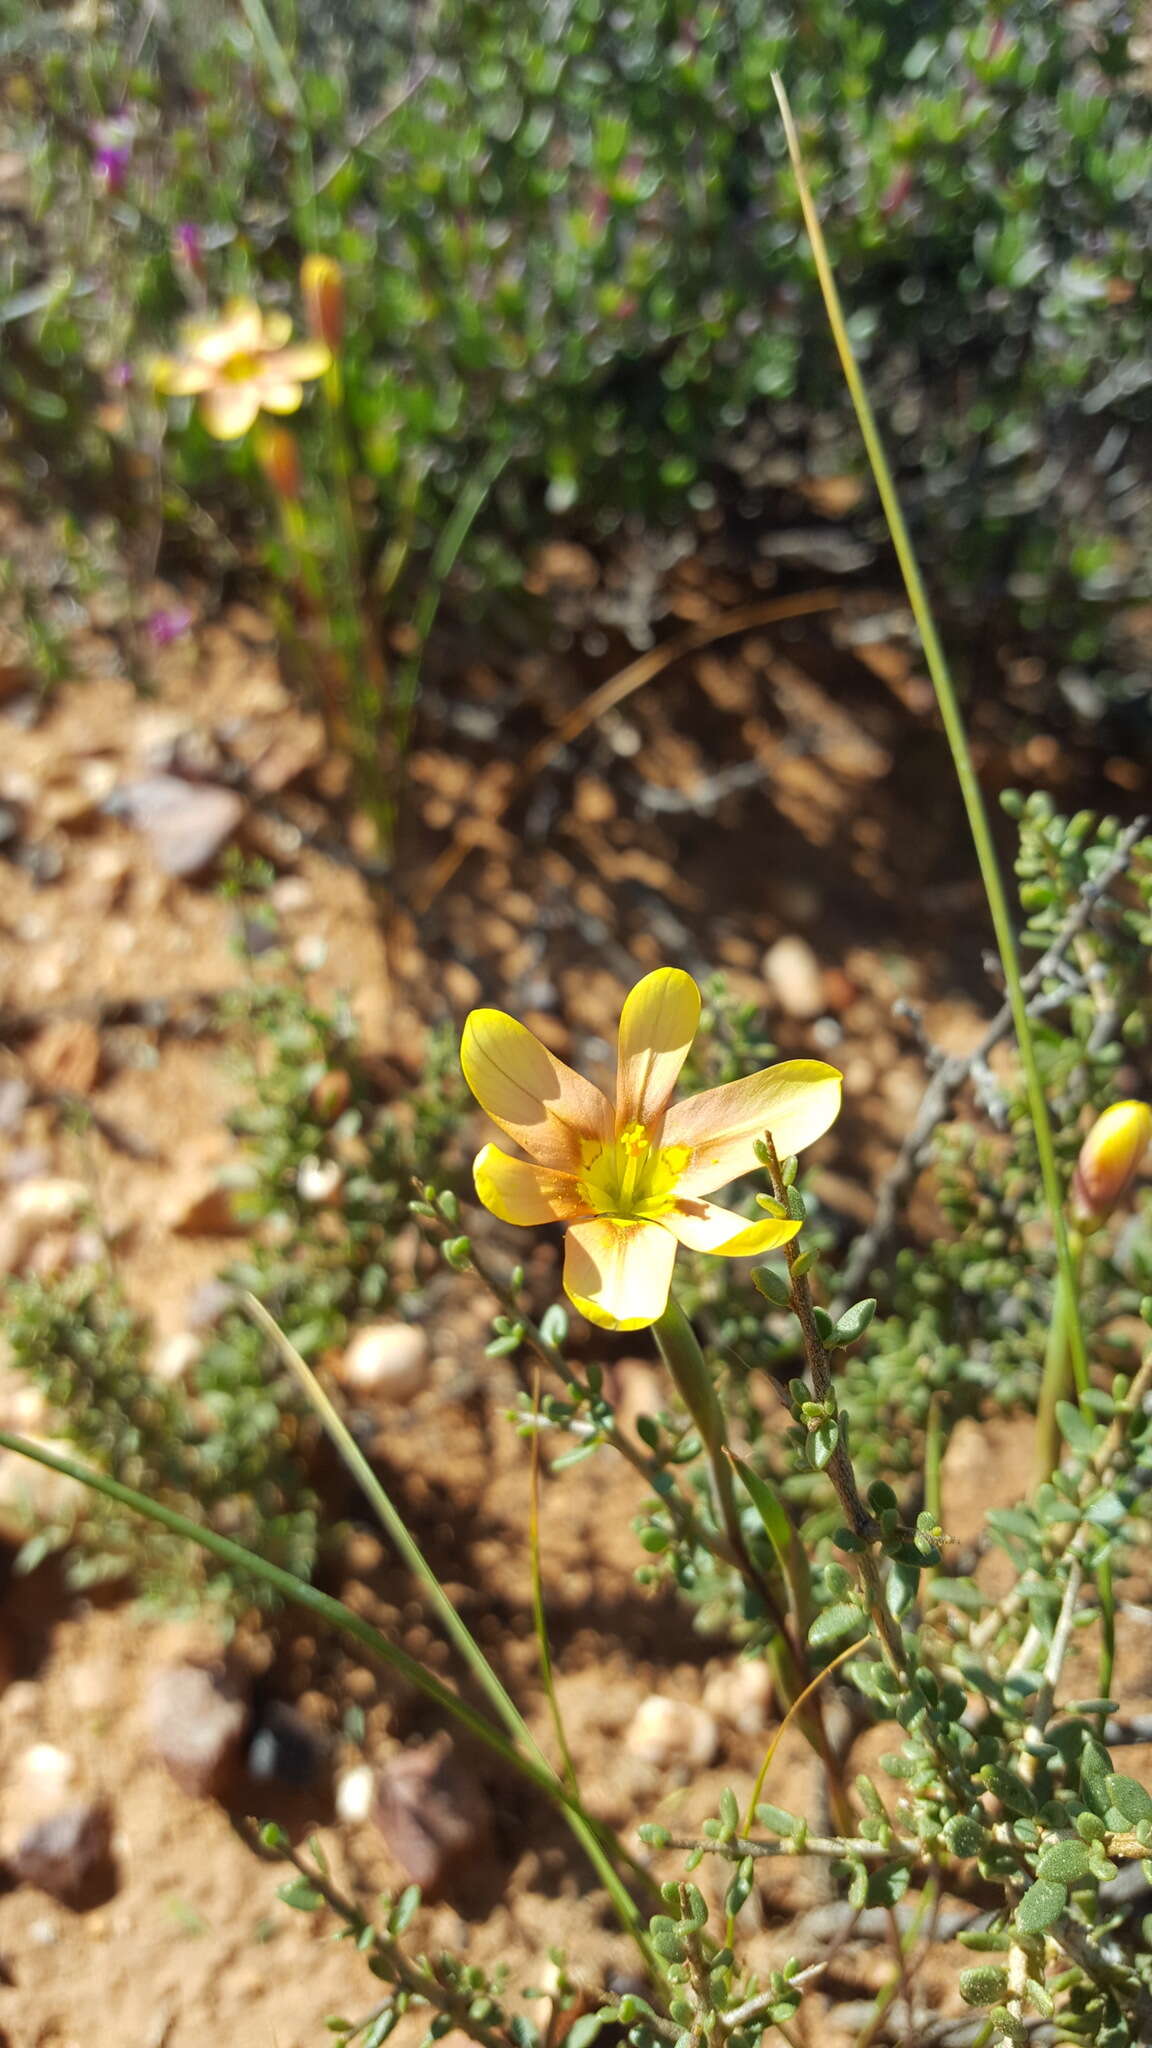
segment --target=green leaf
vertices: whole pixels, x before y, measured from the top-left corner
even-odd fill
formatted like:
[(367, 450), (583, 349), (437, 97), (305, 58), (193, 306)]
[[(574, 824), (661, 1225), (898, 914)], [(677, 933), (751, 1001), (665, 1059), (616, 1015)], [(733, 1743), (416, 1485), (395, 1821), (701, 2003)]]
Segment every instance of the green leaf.
[(803, 1824), (798, 1818), (770, 1803), (761, 1803), (756, 1806), (756, 1817), (760, 1825), (770, 1832), (785, 1838), (792, 1838), (799, 1833)]
[(1082, 1455), (1091, 1455), (1095, 1448), (1100, 1431), (1088, 1421), (1077, 1406), (1069, 1402), (1061, 1401), (1056, 1404), (1056, 1417), (1062, 1437), (1073, 1451)]
[(1002, 1966), (984, 1965), (960, 1972), (958, 1986), (961, 1998), (969, 2005), (976, 2007), (995, 2004), (1006, 1996), (1008, 1988), (1008, 1972)]
[(1126, 1822), (1132, 1825), (1144, 1820), (1152, 1819), (1152, 1796), (1134, 1780), (1121, 1774), (1110, 1774), (1105, 1781), (1107, 1794), (1111, 1805), (1120, 1811)]
[(782, 1570), (788, 1575), (792, 1564), (793, 1538), (792, 1524), (779, 1496), (769, 1481), (755, 1471), (740, 1457), (733, 1455), (731, 1461), (738, 1472), (756, 1509)]
[(854, 1603), (842, 1602), (824, 1610), (814, 1621), (809, 1631), (808, 1641), (815, 1647), (833, 1642), (860, 1629), (864, 1619), (859, 1608)]
[(422, 1895), (420, 1885), (410, 1884), (402, 1891), (391, 1910), (388, 1920), (389, 1932), (397, 1935), (403, 1933), (409, 1925), (421, 1903)]
[(1032, 1815), (1036, 1808), (1036, 1801), (1029, 1787), (1014, 1772), (995, 1764), (989, 1764), (982, 1767), (979, 1774), (986, 1785), (1009, 1811), (1024, 1816)]
[(754, 1285), (764, 1298), (774, 1306), (781, 1308), (789, 1308), (791, 1304), (791, 1294), (788, 1280), (774, 1268), (767, 1266), (755, 1268), (752, 1275)]
[(558, 1349), (563, 1347), (567, 1340), (569, 1331), (569, 1321), (567, 1313), (559, 1302), (550, 1305), (542, 1317), (539, 1325), (540, 1333), (545, 1342)]
[(1023, 1896), (1014, 1914), (1014, 1924), (1021, 1933), (1036, 1934), (1043, 1932), (1065, 1911), (1068, 1901), (1067, 1889), (1063, 1883), (1038, 1879)]
[(876, 1298), (868, 1298), (857, 1302), (842, 1313), (827, 1340), (829, 1348), (839, 1348), (852, 1343), (862, 1336), (874, 1317), (877, 1305)]
[(308, 1912), (316, 1911), (325, 1904), (322, 1894), (303, 1877), (299, 1877), (277, 1888), (277, 1895), (283, 1903), (297, 1910)]
[(839, 1446), (840, 1440), (840, 1424), (838, 1418), (829, 1420), (819, 1425), (809, 1438), (809, 1455), (815, 1470), (824, 1470)]
[(1089, 1874), (1090, 1859), (1087, 1847), (1079, 1839), (1056, 1842), (1047, 1847), (1040, 1856), (1037, 1866), (1037, 1876), (1041, 1879), (1069, 1885), (1075, 1884)]
[(959, 1858), (970, 1858), (980, 1855), (987, 1843), (987, 1829), (974, 1815), (964, 1814), (952, 1817), (947, 1823), (943, 1831), (943, 1837), (950, 1851)]
[(604, 2023), (604, 2013), (598, 2009), (596, 2012), (583, 2014), (572, 2025), (565, 2038), (570, 2048), (590, 2048), (590, 2044), (598, 2037)]

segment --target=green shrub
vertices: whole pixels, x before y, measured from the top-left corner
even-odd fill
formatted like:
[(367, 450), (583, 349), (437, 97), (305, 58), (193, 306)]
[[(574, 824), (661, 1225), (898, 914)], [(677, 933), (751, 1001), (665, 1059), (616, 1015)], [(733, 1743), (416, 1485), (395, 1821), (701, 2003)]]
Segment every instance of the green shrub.
[[(57, 484), (103, 468), (108, 504), (151, 503), (132, 451), (155, 427), (141, 392), (119, 392), (115, 432), (94, 421), (107, 378), (167, 338), (190, 293), (172, 238), (179, 221), (197, 226), (208, 301), (239, 287), (281, 298), (305, 247), (328, 249), (346, 266), (350, 307), (346, 384), (366, 523), (380, 571), (398, 534), (425, 551), (469, 479), (507, 465), (471, 545), (471, 576), (490, 588), (509, 564), (493, 547), (539, 531), (540, 500), (596, 532), (635, 512), (678, 519), (738, 479), (740, 505), (796, 521), (797, 504), (771, 495), (808, 474), (855, 472), (857, 447), (825, 332), (771, 91), (773, 67), (788, 76), (859, 347), (889, 432), (930, 570), (951, 599), (1045, 630), (1078, 707), (1094, 708), (1079, 668), (1110, 654), (1115, 688), (1131, 690), (1114, 608), (1146, 593), (1151, 518), (1145, 441), (1152, 402), (1147, 223), (1138, 202), (1152, 174), (1152, 120), (1128, 11), (1110, 0), (1064, 9), (1024, 0), (1001, 19), (973, 0), (913, 6), (638, 0), (610, 10), (591, 0), (549, 10), (454, 0), (430, 12), (400, 4), (311, 11), (295, 52), (222, 7), (157, 16), (137, 49), (134, 10), (122, 8), (96, 44), (68, 18), (7, 27), (8, 99), (29, 162), (27, 207), (2, 259), (9, 298), (0, 397), (10, 455), (37, 446)], [(197, 427), (178, 437), (169, 519), (188, 528), (199, 505), (242, 534), (251, 519), (247, 453), (223, 457)], [(75, 106), (128, 123), (127, 155), (109, 192)]]

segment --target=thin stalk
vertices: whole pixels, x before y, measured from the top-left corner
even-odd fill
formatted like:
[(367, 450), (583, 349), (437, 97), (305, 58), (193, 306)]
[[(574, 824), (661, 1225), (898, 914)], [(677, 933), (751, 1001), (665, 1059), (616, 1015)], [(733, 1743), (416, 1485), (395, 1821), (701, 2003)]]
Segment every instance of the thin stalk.
[[(569, 1791), (575, 1799), (580, 1797), (576, 1766), (567, 1737), (556, 1691), (542, 1575), (540, 1536), (540, 1431), (538, 1426), (532, 1431), (530, 1461), (530, 1511), (529, 1542), (531, 1569), (533, 1614), (541, 1676), (556, 1739), (563, 1763), (563, 1779)], [(537, 1365), (533, 1378), (533, 1415), (539, 1420), (540, 1374)]]
[(11, 1433), (0, 1430), (0, 1449), (12, 1451), (80, 1484), (209, 1552), (234, 1569), (257, 1578), (291, 1603), (301, 1606), (352, 1639), (466, 1727), (469, 1732), (507, 1763), (520, 1770), (552, 1798), (563, 1797), (553, 1773), (520, 1752), (489, 1719), (440, 1682), (434, 1675), (351, 1609), (303, 1580), (202, 1524), (112, 1478)]
[(1069, 1233), (1069, 1245), (1072, 1261), (1072, 1298), (1064, 1273), (1058, 1273), (1047, 1339), (1036, 1422), (1033, 1481), (1036, 1486), (1048, 1480), (1059, 1465), (1062, 1452), (1062, 1437), (1057, 1416), (1057, 1407), (1074, 1393), (1083, 1395), (1088, 1381), (1078, 1371), (1071, 1338), (1073, 1311), (1078, 1301), (1085, 1242), (1079, 1232), (1072, 1229)]
[[(518, 1754), (523, 1750), (559, 1793), (561, 1783), (494, 1669), (448, 1597), (384, 1487), (303, 1358), (261, 1303), (248, 1294), (245, 1304), (294, 1375), (348, 1469), (359, 1482), (402, 1558), (423, 1587), (446, 1632), (508, 1729)], [(588, 1818), (575, 1792), (564, 1791), (563, 1802), (570, 1825), (610, 1895), (622, 1925), (638, 1945), (648, 1968), (657, 1968), (643, 1931), (640, 1913), (628, 1893), (605, 1845), (605, 1832)], [(608, 1834), (613, 1850), (624, 1860), (629, 1860), (623, 1847)]]
[[(1095, 1579), (1099, 1604), (1101, 1633), (1098, 1675), (1098, 1697), (1103, 1700), (1110, 1699), (1114, 1677), (1116, 1642), (1116, 1611), (1112, 1559), (1107, 1553), (1095, 1566)], [(1102, 1710), (1100, 1716), (1100, 1740), (1103, 1741), (1104, 1725), (1107, 1719), (1107, 1710)]]
[(297, 1604), (354, 1640), (455, 1719), (504, 1762), (528, 1778), (559, 1807), (601, 1877), (649, 1971), (657, 1977), (663, 1968), (649, 1945), (637, 1908), (624, 1890), (590, 1821), (542, 1756), (520, 1748), (484, 1715), (440, 1682), (431, 1672), (344, 1604), (232, 1540), (120, 1482), (7, 1431), (0, 1431), (0, 1448), (25, 1457), (121, 1505), (216, 1556), (231, 1568), (258, 1578), (292, 1604)]
[(412, 625), (416, 643), (415, 652), (404, 661), (398, 671), (393, 709), (393, 738), (397, 771), (405, 757), (419, 687), (423, 655), (436, 618), (445, 585), (478, 514), (514, 452), (511, 448), (496, 448), (465, 483), (435, 545), (413, 615)]
[[(663, 1313), (652, 1328), (666, 1366), (699, 1432), (709, 1463), (722, 1519), (741, 1577), (763, 1605), (775, 1631), (773, 1664), (790, 1711), (807, 1699), (812, 1689), (804, 1646), (796, 1644), (789, 1629), (788, 1618), (765, 1574), (757, 1569), (744, 1537), (727, 1440), (726, 1422), (711, 1373), (690, 1322), (672, 1294)], [(800, 1717), (803, 1732), (824, 1766), (838, 1825), (844, 1826), (847, 1808), (842, 1779), (817, 1703), (814, 1713)]]
[(1077, 1386), (1087, 1384), (1087, 1361), (1052, 1128), (1023, 987), (1015, 932), (980, 786), (976, 775), (960, 706), (869, 396), (848, 335), (839, 293), (807, 175), (792, 111), (781, 78), (772, 75), (804, 219), (829, 322), (916, 623), (963, 798), (993, 924), (1024, 1075), (1047, 1211), (1068, 1304), (1068, 1336)]

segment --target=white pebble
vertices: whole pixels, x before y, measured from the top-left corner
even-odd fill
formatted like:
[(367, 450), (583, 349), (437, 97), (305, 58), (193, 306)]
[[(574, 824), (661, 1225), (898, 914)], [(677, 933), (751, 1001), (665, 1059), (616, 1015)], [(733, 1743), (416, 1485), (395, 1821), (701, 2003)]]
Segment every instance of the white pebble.
[(297, 1191), (302, 1200), (319, 1206), (332, 1202), (340, 1193), (343, 1183), (343, 1170), (336, 1160), (325, 1161), (313, 1156), (302, 1161), (297, 1171), (296, 1182)]
[(348, 1392), (392, 1402), (403, 1402), (413, 1397), (425, 1383), (428, 1374), (429, 1341), (422, 1327), (398, 1323), (368, 1324), (355, 1333), (336, 1369), (336, 1377)]
[(372, 1810), (376, 1794), (375, 1775), (370, 1765), (362, 1764), (350, 1768), (341, 1773), (336, 1782), (334, 1794), (335, 1811), (339, 1820), (350, 1825), (359, 1824), (367, 1820)]
[(718, 1729), (712, 1715), (691, 1703), (653, 1694), (647, 1697), (638, 1708), (625, 1737), (626, 1746), (632, 1754), (654, 1764), (664, 1766), (675, 1764), (704, 1767), (713, 1761), (718, 1747)]

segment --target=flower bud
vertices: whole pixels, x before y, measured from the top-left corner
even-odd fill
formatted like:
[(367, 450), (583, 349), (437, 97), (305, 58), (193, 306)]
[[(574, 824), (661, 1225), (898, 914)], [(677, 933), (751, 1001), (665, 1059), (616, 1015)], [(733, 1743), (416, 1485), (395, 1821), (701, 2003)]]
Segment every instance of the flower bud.
[(308, 328), (314, 339), (321, 340), (335, 357), (339, 352), (343, 341), (345, 308), (343, 274), (340, 266), (331, 256), (309, 255), (304, 258), (300, 275), (301, 289)]
[(1110, 1106), (1097, 1119), (1082, 1145), (1073, 1176), (1070, 1200), (1070, 1217), (1082, 1233), (1089, 1234), (1100, 1228), (1125, 1195), (1139, 1167), (1152, 1136), (1152, 1109), (1142, 1101), (1128, 1100)]
[(298, 443), (294, 435), (281, 425), (261, 424), (254, 438), (254, 447), (258, 462), (267, 480), (277, 495), (283, 500), (295, 500), (300, 496), (301, 474)]

